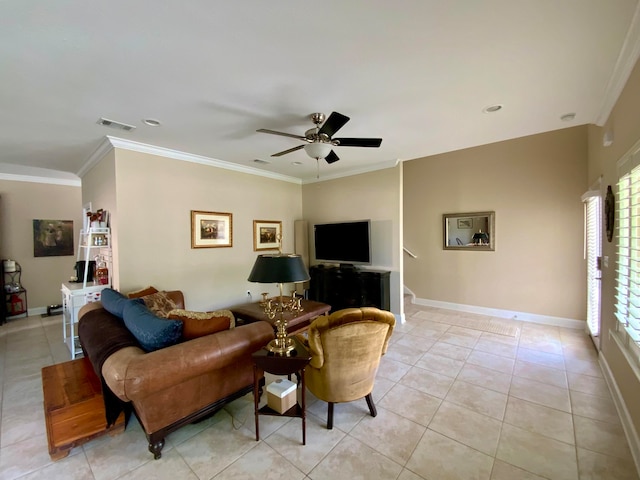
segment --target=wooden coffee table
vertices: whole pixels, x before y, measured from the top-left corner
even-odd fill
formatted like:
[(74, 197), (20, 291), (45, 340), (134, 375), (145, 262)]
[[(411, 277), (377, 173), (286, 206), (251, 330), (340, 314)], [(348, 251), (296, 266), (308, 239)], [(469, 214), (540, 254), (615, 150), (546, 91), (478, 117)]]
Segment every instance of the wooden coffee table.
[(105, 409), (100, 380), (96, 375), (89, 360), (83, 358), (45, 367), (42, 370), (45, 418), (47, 431), (49, 454), (53, 461), (66, 457), (71, 449), (88, 441), (108, 433), (112, 435), (124, 431), (125, 425), (123, 412), (112, 427), (107, 428), (106, 424)]
[[(306, 330), (311, 322), (320, 315), (324, 315), (331, 310), (331, 306), (327, 304), (310, 300), (302, 300), (301, 304), (304, 311), (295, 313), (287, 312), (283, 315), (287, 322), (287, 332), (289, 335), (302, 332)], [(275, 321), (278, 317), (271, 320), (266, 316), (259, 302), (254, 302), (235, 306), (229, 308), (236, 318), (236, 324), (241, 325), (261, 321), (266, 321), (275, 326)]]

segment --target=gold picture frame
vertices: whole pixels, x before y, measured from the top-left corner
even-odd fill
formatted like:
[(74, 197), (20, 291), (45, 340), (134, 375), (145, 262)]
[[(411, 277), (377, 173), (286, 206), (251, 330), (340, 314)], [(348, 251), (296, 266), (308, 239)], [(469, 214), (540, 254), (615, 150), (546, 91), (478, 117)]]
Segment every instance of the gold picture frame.
[(282, 221), (266, 220), (253, 220), (253, 227), (254, 251), (273, 250), (281, 249)]
[(233, 234), (232, 223), (232, 213), (228, 213), (201, 211), (191, 210), (191, 248), (207, 248), (232, 247)]

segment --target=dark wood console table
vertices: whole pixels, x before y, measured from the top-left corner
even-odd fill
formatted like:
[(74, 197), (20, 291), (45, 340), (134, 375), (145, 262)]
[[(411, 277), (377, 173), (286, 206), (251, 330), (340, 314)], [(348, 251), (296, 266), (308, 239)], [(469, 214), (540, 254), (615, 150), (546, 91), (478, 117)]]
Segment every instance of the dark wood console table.
[[(295, 313), (285, 312), (284, 317), (287, 322), (287, 333), (290, 335), (301, 332), (307, 329), (312, 320), (321, 315), (324, 315), (331, 310), (331, 306), (327, 304), (320, 302), (308, 300), (302, 300), (301, 304), (304, 311)], [(236, 324), (241, 325), (261, 321), (266, 321), (275, 326), (275, 321), (277, 317), (271, 320), (266, 316), (259, 302), (255, 302), (234, 306), (229, 308), (236, 318)]]

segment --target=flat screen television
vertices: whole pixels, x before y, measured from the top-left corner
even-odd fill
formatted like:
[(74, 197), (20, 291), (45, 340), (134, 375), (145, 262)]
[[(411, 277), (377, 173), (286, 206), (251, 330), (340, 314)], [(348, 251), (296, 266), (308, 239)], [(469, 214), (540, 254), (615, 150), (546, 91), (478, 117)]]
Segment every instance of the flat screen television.
[(321, 262), (336, 263), (343, 265), (359, 264), (364, 265), (371, 265), (370, 220), (318, 224), (314, 225), (315, 259)]

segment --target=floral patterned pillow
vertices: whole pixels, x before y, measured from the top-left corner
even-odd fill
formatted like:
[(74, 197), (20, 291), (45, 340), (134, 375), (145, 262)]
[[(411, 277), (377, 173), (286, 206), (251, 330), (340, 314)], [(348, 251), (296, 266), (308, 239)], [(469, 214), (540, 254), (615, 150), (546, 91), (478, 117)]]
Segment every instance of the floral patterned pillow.
[(177, 307), (176, 303), (169, 297), (166, 291), (162, 291), (141, 297), (148, 309), (157, 316), (163, 318), (167, 318), (170, 311), (176, 309)]

